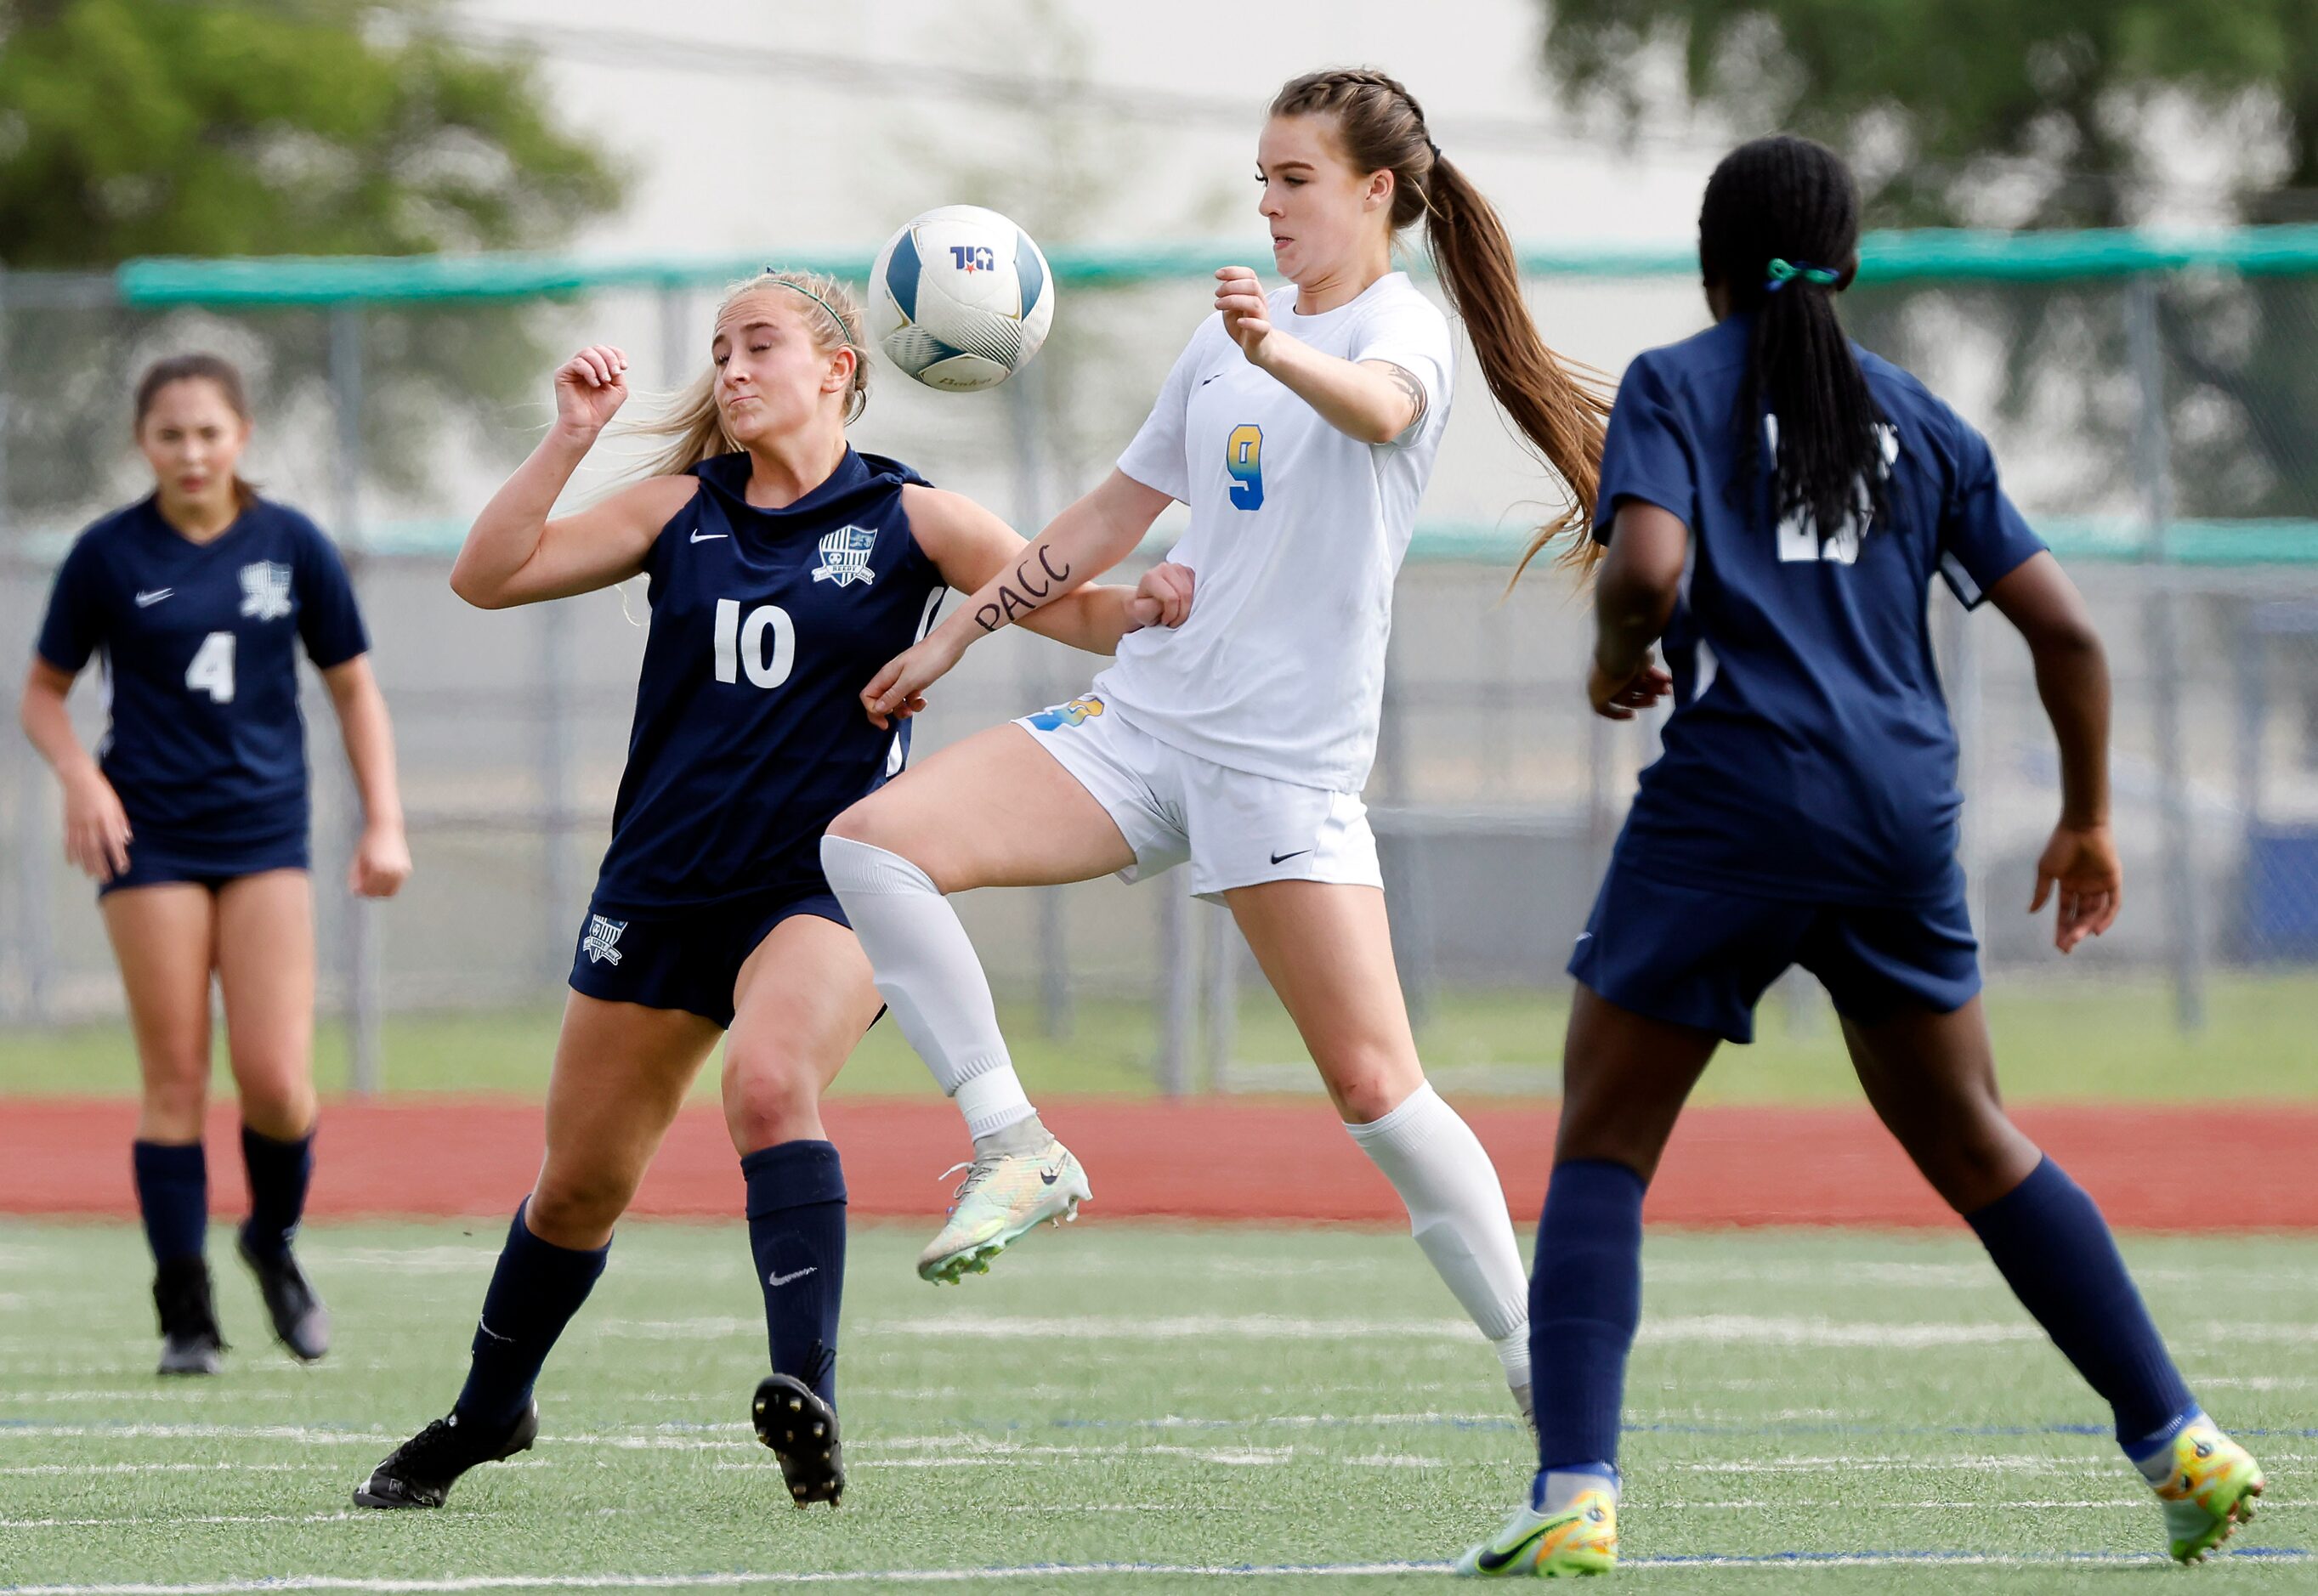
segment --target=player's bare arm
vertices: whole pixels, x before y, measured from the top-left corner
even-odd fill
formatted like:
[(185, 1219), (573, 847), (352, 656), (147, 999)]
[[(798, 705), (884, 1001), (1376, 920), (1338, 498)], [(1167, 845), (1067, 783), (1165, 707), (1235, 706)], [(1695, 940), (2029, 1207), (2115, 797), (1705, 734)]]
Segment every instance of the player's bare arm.
[(1649, 707), (1671, 688), (1671, 676), (1654, 660), (1653, 647), (1673, 614), (1690, 535), (1681, 519), (1661, 507), (1630, 499), (1617, 507), (1609, 551), (1597, 569), (1595, 579), (1596, 645), (1589, 669), (1588, 697), (1596, 713), (1612, 720), (1631, 720), (1638, 709)]
[(550, 519), (553, 507), (600, 435), (627, 399), (625, 354), (613, 346), (589, 346), (565, 363), (554, 375), (557, 417), (548, 433), (477, 516), (454, 565), (450, 586), (461, 597), (481, 608), (499, 608), (576, 595), (615, 584), (638, 573), (659, 531), (698, 490), (696, 479), (662, 476), (634, 484), (574, 515)]
[(912, 486), (903, 490), (915, 538), (953, 588), (972, 595), (993, 581), (999, 584), (1001, 611), (1012, 605), (1020, 625), (1055, 641), (1094, 653), (1112, 654), (1121, 636), (1148, 624), (1176, 625), (1188, 614), (1193, 573), (1187, 567), (1163, 563), (1146, 573), (1135, 587), (1092, 582), (1056, 596), (1057, 573), (1047, 551), (1035, 551), (1002, 517), (968, 498), (929, 487)]
[(1114, 470), (1108, 479), (1056, 516), (1042, 533), (996, 574), (972, 591), (965, 605), (910, 650), (889, 663), (862, 691), (863, 704), (872, 722), (882, 726), (889, 716), (906, 712), (911, 703), (956, 664), (971, 643), (1070, 595), (1130, 553), (1168, 503), (1169, 497)]
[(2113, 925), (2122, 903), (2122, 870), (2111, 829), (2107, 760), (2112, 693), (2104, 649), (2080, 592), (2050, 551), (2035, 554), (1989, 589), (1989, 598), (2023, 637), (2032, 655), (2038, 692), (2059, 745), (2062, 803), (2061, 817), (2038, 864), (2031, 914), (2057, 896), (2054, 946), (2064, 954)]
[(391, 898), (412, 873), (412, 861), (405, 829), (388, 708), (366, 655), (360, 655), (322, 672), (341, 726), (342, 737), (361, 800), (364, 825), (347, 874), (349, 891), (365, 898)]
[(1267, 372), (1312, 406), (1332, 426), (1364, 443), (1385, 445), (1403, 437), (1423, 419), (1429, 405), (1424, 383), (1404, 367), (1387, 361), (1354, 362), (1323, 354), (1272, 325), (1261, 282), (1250, 267), (1228, 266), (1217, 270), (1216, 306), (1226, 330), (1250, 362)]
[(119, 796), (74, 730), (67, 705), (75, 676), (37, 657), (29, 670), (20, 705), (20, 719), (30, 740), (57, 773), (64, 798), (64, 854), (69, 864), (101, 883), (126, 869), (132, 829)]

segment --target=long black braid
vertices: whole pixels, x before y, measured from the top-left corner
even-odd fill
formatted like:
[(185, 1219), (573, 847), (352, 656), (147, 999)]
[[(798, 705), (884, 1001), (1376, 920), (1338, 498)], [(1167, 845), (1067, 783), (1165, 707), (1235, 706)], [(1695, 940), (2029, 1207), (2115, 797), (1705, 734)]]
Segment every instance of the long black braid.
[(1832, 537), (1860, 507), (1863, 488), (1870, 515), (1864, 531), (1886, 522), (1889, 512), (1879, 411), (1834, 309), (1833, 292), (1845, 282), (1857, 247), (1859, 202), (1853, 177), (1835, 152), (1810, 139), (1783, 134), (1746, 143), (1721, 160), (1707, 184), (1700, 220), (1701, 265), (1705, 279), (1726, 288), (1734, 312), (1754, 312), (1750, 354), (1738, 413), (1741, 475), (1732, 489), (1752, 495), (1758, 473), (1765, 410), (1778, 418), (1773, 509), (1781, 518), (1800, 508), (1824, 537)]

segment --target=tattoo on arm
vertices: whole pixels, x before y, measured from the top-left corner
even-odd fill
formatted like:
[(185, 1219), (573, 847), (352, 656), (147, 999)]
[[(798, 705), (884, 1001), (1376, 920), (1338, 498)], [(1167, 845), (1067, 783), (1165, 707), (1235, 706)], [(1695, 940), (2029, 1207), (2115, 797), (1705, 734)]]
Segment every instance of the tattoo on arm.
[(1412, 406), (1411, 418), (1404, 431), (1414, 429), (1425, 418), (1429, 407), (1428, 394), (1423, 383), (1415, 375), (1399, 365), (1390, 363), (1381, 363), (1383, 372), (1408, 399)]
[[(1065, 562), (1057, 569), (1047, 546), (1041, 545), (1036, 550), (1036, 560), (1026, 557), (1018, 566), (1010, 581), (1000, 584), (995, 599), (977, 607), (974, 618), (985, 632), (992, 632), (1039, 607), (1071, 574), (1072, 568)], [(1031, 575), (1034, 564), (1047, 578), (1043, 586)]]

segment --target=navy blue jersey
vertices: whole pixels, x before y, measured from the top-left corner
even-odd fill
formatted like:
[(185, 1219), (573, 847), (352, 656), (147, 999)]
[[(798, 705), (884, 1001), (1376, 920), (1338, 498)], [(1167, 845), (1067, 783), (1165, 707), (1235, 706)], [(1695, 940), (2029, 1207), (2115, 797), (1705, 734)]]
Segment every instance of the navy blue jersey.
[(1685, 342), (1643, 353), (1625, 372), (1608, 428), (1595, 535), (1607, 542), (1618, 503), (1639, 498), (1676, 514), (1691, 531), (1689, 562), (1663, 647), (1676, 688), (1661, 757), (1645, 773), (1619, 849), (1645, 873), (1776, 897), (1833, 902), (1923, 901), (1954, 892), (1958, 879), (1956, 745), (1935, 667), (1927, 614), (1928, 584), (1937, 571), (1967, 605), (2044, 546), (2001, 490), (1986, 441), (1907, 372), (1854, 346), (1883, 419), (1890, 516), (1863, 538), (1855, 523), (1826, 535), (1800, 515), (1774, 516), (1769, 475), (1777, 417), (1764, 417), (1763, 471), (1740, 478), (1737, 409), (1748, 354), (1749, 318), (1736, 316)]
[(597, 892), (598, 903), (642, 912), (819, 883), (818, 840), (835, 815), (899, 771), (906, 758), (908, 726), (881, 731), (867, 720), (858, 695), (880, 668), (925, 634), (946, 587), (911, 533), (902, 489), (923, 481), (903, 464), (849, 450), (830, 479), (791, 506), (769, 511), (745, 503), (750, 458), (735, 452), (694, 468), (703, 485), (658, 535), (645, 562), (651, 611), (630, 746)]
[(364, 654), (369, 645), (346, 569), (332, 542), (299, 511), (259, 498), (215, 539), (197, 544), (170, 527), (149, 498), (93, 524), (75, 542), (59, 569), (36, 649), (55, 668), (75, 673), (99, 654), (110, 719), (99, 761), (123, 805), (139, 845), (206, 852), (303, 837), (309, 821), (308, 777), (296, 664), (298, 645), (324, 670)]

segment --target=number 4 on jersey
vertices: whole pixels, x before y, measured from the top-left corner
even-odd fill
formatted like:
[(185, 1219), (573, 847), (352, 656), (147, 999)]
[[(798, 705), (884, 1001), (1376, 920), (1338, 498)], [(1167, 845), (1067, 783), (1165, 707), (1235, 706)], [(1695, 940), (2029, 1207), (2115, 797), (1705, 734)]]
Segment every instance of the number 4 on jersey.
[(207, 695), (215, 704), (231, 704), (235, 696), (236, 635), (228, 630), (207, 633), (189, 664), (184, 680), (188, 690)]

